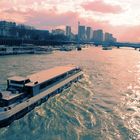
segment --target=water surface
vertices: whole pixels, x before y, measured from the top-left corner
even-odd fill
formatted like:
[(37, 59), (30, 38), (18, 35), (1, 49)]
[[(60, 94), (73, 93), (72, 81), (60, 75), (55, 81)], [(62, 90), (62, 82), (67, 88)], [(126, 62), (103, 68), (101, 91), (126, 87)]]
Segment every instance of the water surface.
[(81, 51), (61, 52), (56, 52), (48, 55), (30, 55), (8, 56), (0, 56), (0, 89), (6, 89), (6, 78), (15, 75), (25, 76), (40, 70), (47, 69), (59, 65), (73, 64), (81, 66), (84, 72), (84, 78), (79, 82), (74, 84), (68, 89), (64, 91), (60, 94), (50, 99), (45, 103), (35, 109), (22, 118), (16, 121), (7, 127), (0, 129), (0, 140), (79, 140), (134, 140), (140, 138), (140, 52), (130, 49), (114, 49), (110, 51), (105, 51), (100, 48), (86, 48)]

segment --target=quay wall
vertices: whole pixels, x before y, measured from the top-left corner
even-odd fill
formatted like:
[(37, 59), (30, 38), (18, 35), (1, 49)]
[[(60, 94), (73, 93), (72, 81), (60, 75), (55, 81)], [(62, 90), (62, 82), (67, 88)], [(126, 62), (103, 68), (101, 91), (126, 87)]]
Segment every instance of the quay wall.
[(0, 38), (0, 45), (4, 45), (15, 46), (20, 46), (22, 44), (32, 44), (38, 46), (54, 45), (59, 45), (68, 44), (72, 44), (70, 43), (76, 44), (76, 42), (74, 41), (70, 41), (56, 40), (37, 40), (23, 39), (25, 40), (21, 39), (17, 39), (5, 38)]

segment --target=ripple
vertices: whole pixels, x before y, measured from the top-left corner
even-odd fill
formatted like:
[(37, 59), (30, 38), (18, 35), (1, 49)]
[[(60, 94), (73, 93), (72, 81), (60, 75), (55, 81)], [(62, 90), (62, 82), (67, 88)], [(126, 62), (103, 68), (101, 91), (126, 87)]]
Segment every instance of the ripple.
[(0, 129), (0, 140), (33, 140), (63, 140), (67, 139), (74, 140), (94, 140), (92, 139), (101, 140), (131, 140), (138, 139), (140, 131), (140, 104), (140, 74), (139, 55), (136, 51), (121, 49), (114, 49), (111, 51), (102, 51), (100, 47), (93, 48), (88, 48), (80, 52), (76, 51), (66, 52), (55, 52), (54, 54), (46, 55), (37, 55), (7, 56), (0, 59), (0, 76), (1, 74), (0, 87), (2, 88), (6, 87), (6, 80), (8, 76), (18, 75), (25, 76), (36, 71), (53, 67), (57, 65), (63, 65), (72, 63), (83, 67), (84, 74), (84, 78), (70, 87), (41, 105), (20, 119), (11, 124), (10, 126)]

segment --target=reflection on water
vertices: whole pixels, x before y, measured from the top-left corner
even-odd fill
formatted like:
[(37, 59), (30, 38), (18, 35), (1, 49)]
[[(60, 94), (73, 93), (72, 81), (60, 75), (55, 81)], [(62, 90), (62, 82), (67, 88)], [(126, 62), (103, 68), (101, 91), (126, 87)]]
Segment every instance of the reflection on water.
[(6, 80), (8, 76), (19, 75), (25, 76), (40, 70), (53, 67), (57, 65), (74, 64), (81, 66), (85, 74), (84, 78), (79, 82), (74, 84), (68, 89), (67, 89), (60, 94), (50, 99), (45, 103), (35, 109), (19, 120), (16, 121), (7, 127), (0, 129), (0, 140), (33, 140), (63, 140), (61, 139), (68, 140), (91, 140), (95, 139), (98, 140), (116, 140), (121, 139), (119, 140), (139, 139), (140, 129), (140, 59), (139, 52), (127, 49), (114, 49), (110, 51), (104, 51), (100, 48), (89, 48), (81, 51), (61, 52), (55, 52), (54, 54), (46, 55), (32, 55), (10, 56), (6, 56), (0, 57), (0, 89), (4, 89), (6, 86)]

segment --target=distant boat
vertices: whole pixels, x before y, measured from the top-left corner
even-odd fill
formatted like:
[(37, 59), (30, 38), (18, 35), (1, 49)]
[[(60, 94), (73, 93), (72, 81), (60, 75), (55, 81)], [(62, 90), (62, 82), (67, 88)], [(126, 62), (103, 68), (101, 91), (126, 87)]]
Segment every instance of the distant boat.
[(83, 49), (81, 47), (77, 47), (78, 52), (79, 51)]
[(82, 46), (81, 48), (80, 44), (77, 45), (77, 50), (80, 51), (82, 50)]
[(103, 45), (102, 50), (112, 50), (112, 47), (110, 46), (104, 46)]

